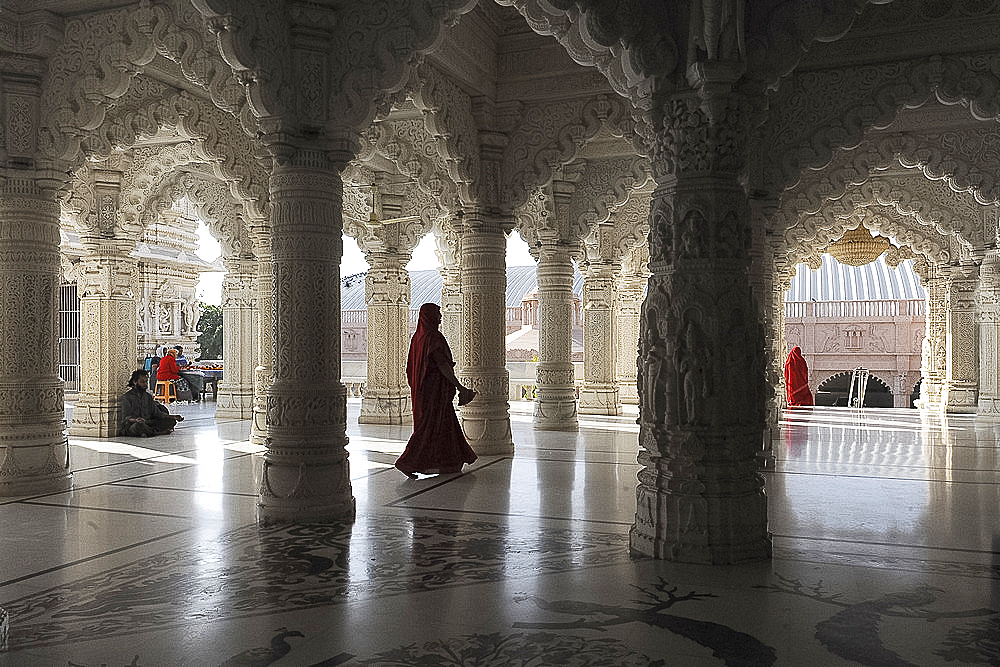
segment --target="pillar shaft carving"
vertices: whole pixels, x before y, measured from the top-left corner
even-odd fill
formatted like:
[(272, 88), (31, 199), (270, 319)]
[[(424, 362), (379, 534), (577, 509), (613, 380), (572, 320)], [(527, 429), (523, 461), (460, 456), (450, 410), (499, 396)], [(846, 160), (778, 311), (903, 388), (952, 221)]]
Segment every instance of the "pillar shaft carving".
[(479, 455), (500, 455), (513, 453), (513, 444), (510, 423), (508, 397), (509, 376), (505, 363), (506, 265), (506, 235), (512, 226), (511, 220), (479, 211), (467, 213), (464, 221), (461, 241), (462, 253), (463, 354), (460, 371), (464, 384), (479, 392), (479, 396), (461, 409), (461, 423), (471, 446)]
[(928, 307), (926, 319), (926, 334), (922, 346), (922, 374), (920, 406), (931, 411), (941, 411), (945, 408), (946, 394), (947, 344), (947, 322), (948, 318), (947, 299), (947, 278), (933, 267), (924, 282), (928, 295)]
[[(66, 431), (63, 382), (58, 375), (58, 324), (60, 272), (60, 253), (59, 205), (53, 190), (39, 188), (32, 175), (1, 174), (0, 209), (0, 368), (0, 496), (12, 496), (64, 490), (72, 484)], [(32, 355), (19, 354), (19, 348), (30, 340)]]
[(440, 329), (447, 341), (457, 363), (461, 363), (463, 356), (461, 276), (461, 260), (460, 233), (452, 219), (440, 233), (435, 235), (438, 255), (443, 265), (440, 271), (442, 278), (442, 290), (441, 299), (442, 321)]
[(537, 266), (539, 322), (539, 360), (536, 370), (536, 398), (534, 404), (534, 426), (539, 429), (575, 431), (578, 427), (572, 349), (573, 266), (571, 248), (557, 240), (543, 239)]
[(590, 262), (586, 270), (583, 292), (584, 316), (584, 382), (580, 395), (580, 413), (587, 414), (615, 415), (620, 414), (614, 340), (616, 294), (617, 280), (620, 273), (620, 265), (616, 263)]
[(267, 431), (259, 503), (260, 518), (263, 522), (282, 521), (313, 522), (353, 518), (355, 509), (346, 450), (346, 389), (341, 382), (340, 289), (339, 267), (342, 255), (342, 164), (333, 163), (322, 152), (298, 151), (290, 160), (277, 159), (270, 181), (271, 225), (271, 251), (274, 285), (274, 378), (267, 392)]
[(257, 338), (255, 344), (257, 355), (253, 381), (254, 385), (253, 413), (250, 440), (257, 445), (263, 445), (267, 437), (266, 420), (267, 393), (273, 379), (274, 333), (274, 285), (269, 224), (256, 224), (252, 229), (252, 235), (257, 262), (255, 291), (256, 295), (256, 311), (254, 319), (254, 331)]
[(614, 335), (616, 354), (616, 375), (619, 393), (619, 400), (622, 404), (638, 405), (639, 399), (636, 380), (637, 376), (636, 369), (637, 351), (639, 338), (640, 316), (643, 293), (648, 277), (644, 262), (638, 273), (622, 273), (617, 286), (617, 303), (614, 320)]
[(409, 254), (380, 252), (366, 255), (370, 266), (366, 280), (367, 312), (367, 379), (358, 423), (389, 424), (401, 424), (412, 423), (410, 393), (405, 372), (410, 334), (409, 329), (410, 279), (405, 266), (409, 260)]
[(979, 391), (977, 410), (979, 414), (1000, 415), (1000, 254), (994, 251), (987, 254), (981, 266), (979, 276), (978, 302), (979, 316), (979, 367), (978, 371)]
[(252, 259), (234, 259), (224, 259), (226, 274), (222, 287), (223, 313), (223, 378), (218, 387), (216, 418), (248, 419), (253, 416), (254, 394), (254, 375), (257, 362), (256, 330), (254, 326), (256, 315), (257, 263)]
[(978, 280), (978, 266), (965, 267), (953, 267), (947, 290), (947, 344), (946, 411), (954, 413), (975, 413), (978, 399), (978, 323), (976, 317), (975, 293)]
[[(657, 185), (651, 203), (649, 245), (651, 278), (641, 317), (640, 370), (640, 464), (636, 519), (629, 536), (634, 551), (677, 561), (723, 564), (770, 557), (770, 536), (767, 530), (766, 499), (756, 457), (762, 440), (764, 416), (764, 341), (748, 279), (752, 227), (747, 197), (738, 177), (744, 163), (743, 143), (749, 132), (742, 120), (745, 101), (725, 91), (738, 74), (722, 71), (691, 69), (688, 76), (700, 95), (670, 99), (652, 130), (656, 137), (651, 148)], [(700, 78), (709, 75), (720, 78), (707, 84)]]
[(109, 238), (85, 238), (82, 243), (89, 254), (83, 257), (78, 286), (81, 302), (81, 392), (74, 409), (70, 432), (74, 435), (105, 438), (116, 436), (121, 417), (120, 398), (137, 363), (137, 325), (138, 261), (129, 255), (136, 244), (132, 241)]

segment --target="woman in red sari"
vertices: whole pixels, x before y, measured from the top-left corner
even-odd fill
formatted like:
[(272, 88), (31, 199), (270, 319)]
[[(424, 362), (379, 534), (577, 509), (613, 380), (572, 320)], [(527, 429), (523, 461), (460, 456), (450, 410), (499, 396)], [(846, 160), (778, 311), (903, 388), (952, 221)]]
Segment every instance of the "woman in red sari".
[(795, 346), (790, 352), (784, 366), (784, 378), (786, 389), (786, 397), (788, 406), (810, 406), (814, 405), (813, 397), (808, 385), (808, 371), (806, 362), (799, 346)]
[(475, 398), (476, 392), (461, 385), (454, 373), (454, 363), (448, 344), (439, 329), (441, 318), (440, 307), (432, 302), (421, 305), (417, 328), (410, 345), (406, 370), (411, 393), (414, 429), (404, 451), (394, 464), (396, 468), (411, 477), (416, 473), (441, 474), (460, 472), (464, 464), (474, 462), (478, 457), (468, 443), (461, 429), (452, 404), (457, 389), (459, 393), (459, 405), (463, 405)]

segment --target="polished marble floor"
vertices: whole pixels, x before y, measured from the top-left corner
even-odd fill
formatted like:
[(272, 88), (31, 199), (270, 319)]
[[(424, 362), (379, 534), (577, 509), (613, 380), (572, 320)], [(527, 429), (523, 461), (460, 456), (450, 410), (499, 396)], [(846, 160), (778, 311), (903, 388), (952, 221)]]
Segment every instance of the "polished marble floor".
[(356, 424), (361, 403), (351, 400), (349, 422), (352, 482), (359, 516), (353, 525), (257, 528), (255, 498), (260, 458), (248, 441), (249, 422), (214, 421), (212, 403), (179, 407), (187, 418), (171, 436), (150, 439), (71, 439), (75, 486), (66, 493), (0, 500), (0, 605), (10, 613), (9, 649), (0, 653), (0, 665), (34, 666), (459, 665), (889, 665), (1000, 664), (1000, 420), (922, 415), (917, 411), (820, 409), (787, 412), (775, 448), (775, 465), (766, 474), (774, 552), (772, 561), (731, 567), (692, 566), (629, 557), (627, 534), (634, 514), (637, 428), (634, 414), (617, 418), (582, 416), (579, 433), (534, 432), (528, 403), (512, 403), (515, 457), (483, 457), (462, 474), (409, 480), (391, 466), (409, 434), (408, 428)]

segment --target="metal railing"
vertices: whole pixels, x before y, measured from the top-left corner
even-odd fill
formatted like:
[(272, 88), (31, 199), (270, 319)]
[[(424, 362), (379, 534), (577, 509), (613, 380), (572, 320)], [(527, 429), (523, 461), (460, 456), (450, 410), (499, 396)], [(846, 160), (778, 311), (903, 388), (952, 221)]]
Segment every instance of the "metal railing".
[(785, 319), (810, 317), (828, 319), (911, 316), (918, 317), (925, 316), (926, 304), (925, 299), (895, 300), (837, 301), (785, 301)]

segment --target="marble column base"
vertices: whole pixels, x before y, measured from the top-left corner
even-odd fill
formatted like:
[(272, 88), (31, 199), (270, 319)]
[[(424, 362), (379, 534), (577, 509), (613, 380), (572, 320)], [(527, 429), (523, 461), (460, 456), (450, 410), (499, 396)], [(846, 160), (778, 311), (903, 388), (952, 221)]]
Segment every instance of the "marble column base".
[(618, 388), (618, 400), (620, 404), (627, 405), (639, 405), (639, 399), (637, 385), (635, 379), (633, 379), (628, 383), (619, 383)]
[[(40, 431), (39, 426), (4, 426), (4, 432), (0, 439), (0, 497), (20, 496), (63, 491), (72, 487), (72, 481), (69, 459), (69, 446), (61, 428), (56, 433)], [(65, 422), (61, 422), (64, 429)]]
[(605, 415), (615, 416), (621, 414), (621, 410), (618, 397), (618, 387), (613, 385), (586, 385), (580, 390), (579, 409), (580, 414)]
[(953, 414), (975, 414), (977, 411), (977, 405), (978, 391), (973, 388), (954, 387), (946, 390), (945, 412)]
[(977, 414), (987, 416), (1000, 416), (1000, 397), (986, 397), (980, 395), (977, 407)]
[(558, 391), (548, 387), (543, 396), (540, 388), (533, 407), (534, 428), (541, 430), (578, 431), (579, 426), (577, 416), (577, 407), (574, 389), (570, 387)]
[(258, 512), (258, 520), (263, 526), (278, 523), (331, 523), (355, 520), (355, 500), (351, 493), (348, 459), (345, 455), (325, 455), (315, 452), (307, 456), (296, 456), (290, 461), (274, 454), (270, 447), (264, 458)]
[(254, 413), (254, 399), (252, 387), (228, 387), (221, 385), (217, 397), (217, 401), (215, 417), (240, 420), (253, 418)]
[(640, 471), (635, 522), (630, 531), (630, 546), (633, 552), (661, 559), (680, 562), (719, 565), (769, 559), (772, 553), (771, 536), (767, 529), (767, 501), (755, 458), (751, 453), (743, 462), (714, 466), (706, 462), (699, 464), (667, 460), (644, 453), (640, 455), (640, 461), (645, 467)]
[(385, 397), (365, 395), (362, 399), (361, 410), (357, 423), (368, 424), (401, 425), (413, 423), (410, 396)]
[(477, 455), (512, 455), (514, 451), (508, 404), (506, 400), (498, 401), (493, 396), (493, 403), (486, 403), (485, 397), (479, 396), (469, 404), (461, 408), (460, 422), (467, 439)]
[(74, 436), (104, 438), (112, 438), (118, 436), (118, 429), (121, 419), (120, 397), (105, 397), (90, 395), (82, 395), (76, 402), (73, 412), (73, 418), (68, 430), (69, 434)]

